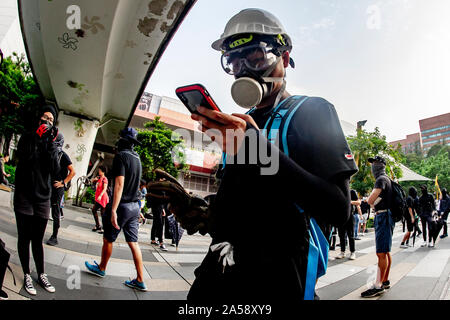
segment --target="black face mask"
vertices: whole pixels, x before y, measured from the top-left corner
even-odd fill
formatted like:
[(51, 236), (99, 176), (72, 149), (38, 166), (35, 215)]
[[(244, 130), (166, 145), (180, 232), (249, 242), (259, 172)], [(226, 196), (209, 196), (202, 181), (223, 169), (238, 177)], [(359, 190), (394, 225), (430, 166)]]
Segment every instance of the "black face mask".
[(422, 195), (427, 195), (428, 194), (427, 189), (421, 189)]

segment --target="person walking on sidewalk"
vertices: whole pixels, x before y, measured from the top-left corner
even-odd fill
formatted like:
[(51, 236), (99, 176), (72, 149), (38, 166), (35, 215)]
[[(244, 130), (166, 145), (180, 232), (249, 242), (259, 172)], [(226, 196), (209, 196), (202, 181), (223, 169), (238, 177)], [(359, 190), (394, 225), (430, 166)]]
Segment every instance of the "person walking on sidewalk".
[(351, 210), (352, 214), (349, 220), (343, 226), (338, 228), (338, 232), (340, 241), (340, 246), (341, 252), (335, 259), (341, 259), (345, 258), (346, 244), (347, 236), (350, 249), (350, 253), (349, 260), (356, 260), (355, 245), (355, 237), (354, 239), (355, 225), (356, 221), (354, 216), (356, 210), (357, 212), (356, 206), (358, 206), (360, 202), (358, 199), (357, 194), (355, 190), (350, 190), (351, 202)]
[(442, 188), (441, 192), (442, 194), (442, 198), (440, 201), (439, 210), (440, 216), (441, 214), (444, 225), (443, 223), (443, 234), (439, 237), (442, 239), (448, 236), (447, 229), (447, 221), (450, 210), (450, 198), (446, 189)]
[(128, 287), (142, 291), (147, 291), (143, 276), (144, 269), (143, 265), (142, 254), (138, 242), (139, 216), (140, 209), (138, 204), (139, 192), (139, 186), (142, 173), (142, 168), (140, 159), (138, 154), (133, 150), (133, 146), (140, 143), (137, 139), (137, 131), (132, 128), (126, 128), (120, 132), (120, 139), (118, 143), (118, 154), (114, 157), (112, 172), (114, 179), (114, 189), (112, 205), (108, 204), (103, 217), (104, 237), (100, 265), (96, 261), (93, 265), (86, 261), (85, 265), (88, 271), (97, 276), (102, 277), (106, 276), (106, 271), (107, 265), (112, 253), (113, 244), (122, 229), (124, 233), (125, 239), (131, 250), (137, 273), (137, 278), (125, 281), (124, 284)]
[(24, 133), (19, 140), (16, 155), (18, 161), (15, 179), (14, 210), (17, 224), (18, 238), (18, 252), (24, 276), (24, 289), (31, 295), (36, 295), (36, 290), (33, 285), (29, 263), (30, 257), (30, 243), (31, 245), (39, 283), (45, 290), (51, 293), (55, 293), (55, 288), (49, 281), (44, 271), (44, 259), (43, 240), (48, 220), (50, 216), (50, 204), (52, 185), (51, 177), (59, 172), (58, 153), (57, 147), (54, 143), (58, 130), (54, 125), (56, 123), (58, 114), (54, 106), (48, 105), (43, 108), (41, 115), (32, 131)]
[(98, 211), (100, 208), (101, 217), (103, 216), (106, 207), (109, 202), (109, 197), (107, 192), (108, 186), (108, 180), (105, 175), (106, 173), (106, 166), (99, 166), (98, 172), (98, 176), (93, 179), (93, 183), (96, 183), (95, 202), (92, 211), (96, 226), (91, 230), (94, 232), (103, 233), (103, 232), (98, 215)]
[(53, 223), (53, 232), (50, 238), (47, 242), (48, 245), (53, 246), (58, 245), (57, 237), (60, 226), (60, 222), (62, 215), (62, 210), (61, 206), (62, 200), (64, 196), (64, 192), (69, 189), (69, 185), (72, 179), (76, 173), (73, 166), (70, 158), (67, 153), (63, 151), (64, 139), (62, 133), (59, 133), (54, 143), (57, 147), (58, 151), (58, 161), (60, 170), (55, 176), (53, 181), (51, 201), (51, 208)]
[(5, 164), (9, 162), (9, 156), (10, 155), (6, 154), (4, 156), (0, 158), (0, 167), (1, 179), (0, 183), (5, 185), (8, 186), (9, 184), (7, 178), (11, 176), (10, 174), (6, 173), (5, 168)]
[(375, 210), (375, 216), (374, 220), (375, 234), (376, 252), (378, 259), (378, 265), (377, 280), (373, 287), (361, 293), (361, 296), (365, 298), (374, 297), (383, 294), (385, 290), (390, 288), (389, 274), (392, 263), (392, 259), (390, 254), (392, 245), (392, 237), (395, 224), (391, 212), (389, 208), (392, 191), (391, 181), (386, 174), (386, 160), (380, 156), (367, 159), (372, 166), (372, 173), (376, 180), (374, 188), (368, 199), (369, 205), (373, 206)]
[(408, 248), (409, 246), (409, 241), (411, 233), (412, 232), (414, 231), (414, 226), (417, 222), (416, 219), (418, 208), (418, 202), (417, 191), (414, 187), (410, 187), (408, 193), (408, 197), (406, 201), (407, 205), (408, 214), (405, 218), (406, 221), (407, 231), (404, 236), (401, 243), (400, 248)]
[(159, 248), (163, 251), (168, 251), (164, 244), (163, 236), (164, 230), (164, 224), (166, 213), (165, 209), (166, 207), (165, 201), (161, 199), (157, 199), (153, 198), (150, 203), (153, 216), (153, 219), (151, 231), (151, 245), (159, 245)]
[(367, 221), (369, 220), (370, 210), (370, 206), (367, 202), (367, 197), (363, 197), (363, 198), (361, 201), (361, 207), (360, 205), (362, 216), (363, 221), (362, 219), (360, 226), (362, 226), (361, 231), (362, 232), (358, 232), (363, 236), (365, 236), (366, 231)]
[[(435, 201), (433, 195), (428, 193), (427, 186), (422, 184), (421, 189), (422, 194), (419, 200), (419, 211), (420, 219), (422, 224), (422, 228), (423, 242), (421, 246), (424, 247), (428, 245), (428, 247), (434, 247), (434, 241), (432, 235), (432, 219), (433, 213), (436, 209)], [(428, 236), (428, 243), (427, 240), (427, 234)]]

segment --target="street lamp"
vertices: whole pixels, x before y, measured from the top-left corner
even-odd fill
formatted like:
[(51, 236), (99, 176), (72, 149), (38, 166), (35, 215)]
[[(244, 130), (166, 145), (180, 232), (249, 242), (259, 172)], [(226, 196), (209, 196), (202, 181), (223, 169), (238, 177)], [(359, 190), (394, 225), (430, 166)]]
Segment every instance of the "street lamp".
[(363, 121), (358, 121), (357, 124), (357, 131), (361, 130), (363, 126), (367, 123), (367, 120), (361, 120)]

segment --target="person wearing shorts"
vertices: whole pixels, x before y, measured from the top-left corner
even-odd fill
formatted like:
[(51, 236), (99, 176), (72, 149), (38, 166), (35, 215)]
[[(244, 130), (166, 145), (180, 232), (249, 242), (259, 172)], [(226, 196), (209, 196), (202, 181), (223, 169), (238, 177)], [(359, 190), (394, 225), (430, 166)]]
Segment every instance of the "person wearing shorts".
[(126, 128), (120, 132), (121, 137), (118, 143), (118, 154), (114, 157), (112, 173), (114, 183), (114, 191), (112, 204), (108, 204), (102, 218), (104, 232), (101, 263), (90, 264), (86, 260), (85, 265), (88, 271), (93, 274), (103, 278), (106, 274), (105, 270), (112, 253), (113, 244), (116, 240), (120, 232), (123, 231), (126, 241), (132, 252), (133, 258), (137, 273), (136, 279), (124, 281), (124, 284), (128, 287), (142, 291), (147, 291), (143, 276), (143, 267), (142, 254), (138, 242), (138, 236), (140, 207), (138, 201), (140, 195), (139, 188), (142, 172), (141, 162), (138, 154), (133, 150), (133, 146), (140, 143), (137, 139), (137, 131), (132, 128)]
[(408, 248), (409, 246), (409, 239), (411, 234), (414, 230), (414, 226), (416, 223), (415, 218), (417, 214), (418, 208), (418, 202), (417, 191), (414, 187), (410, 187), (409, 190), (409, 195), (406, 201), (407, 205), (408, 214), (405, 217), (406, 224), (407, 228), (407, 231), (401, 243), (400, 248)]
[(392, 259), (390, 253), (392, 245), (392, 237), (395, 224), (389, 207), (392, 190), (391, 182), (386, 173), (386, 162), (384, 158), (377, 156), (368, 160), (372, 165), (372, 173), (376, 180), (374, 188), (368, 199), (369, 205), (373, 206), (375, 210), (375, 216), (374, 220), (376, 252), (378, 259), (378, 265), (377, 280), (373, 287), (361, 293), (362, 297), (366, 298), (378, 296), (384, 293), (386, 289), (390, 288), (389, 274), (392, 263)]

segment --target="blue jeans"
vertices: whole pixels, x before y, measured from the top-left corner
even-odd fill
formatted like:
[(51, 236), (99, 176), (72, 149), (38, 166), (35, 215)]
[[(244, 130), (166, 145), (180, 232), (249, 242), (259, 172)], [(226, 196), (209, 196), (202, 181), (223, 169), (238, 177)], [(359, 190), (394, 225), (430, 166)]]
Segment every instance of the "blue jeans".
[(360, 219), (359, 214), (353, 214), (354, 220), (354, 238), (358, 238), (358, 234), (359, 224)]

